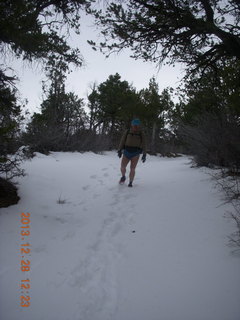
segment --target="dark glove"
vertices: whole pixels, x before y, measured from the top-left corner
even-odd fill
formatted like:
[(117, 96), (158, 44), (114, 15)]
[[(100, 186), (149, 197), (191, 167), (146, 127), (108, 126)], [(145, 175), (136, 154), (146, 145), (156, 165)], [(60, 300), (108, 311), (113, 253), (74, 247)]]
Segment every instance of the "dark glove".
[(121, 158), (122, 154), (122, 150), (118, 150), (117, 153), (118, 153), (118, 157)]
[(142, 159), (141, 159), (143, 163), (146, 161), (146, 154), (143, 154), (142, 157)]

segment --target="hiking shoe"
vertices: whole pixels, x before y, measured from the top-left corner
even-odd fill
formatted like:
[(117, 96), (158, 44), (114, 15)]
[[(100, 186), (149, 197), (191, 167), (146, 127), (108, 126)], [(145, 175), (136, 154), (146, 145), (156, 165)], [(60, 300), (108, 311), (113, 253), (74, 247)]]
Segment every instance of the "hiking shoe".
[(128, 187), (133, 187), (131, 180), (128, 185)]
[(119, 182), (121, 184), (123, 184), (125, 182), (126, 178), (125, 176), (122, 176)]

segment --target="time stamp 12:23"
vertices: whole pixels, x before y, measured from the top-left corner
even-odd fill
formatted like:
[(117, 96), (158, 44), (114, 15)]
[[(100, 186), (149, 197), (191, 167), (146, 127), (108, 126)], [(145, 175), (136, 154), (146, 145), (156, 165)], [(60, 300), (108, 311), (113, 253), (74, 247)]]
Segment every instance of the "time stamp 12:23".
[(24, 275), (24, 279), (21, 280), (21, 285), (20, 283), (21, 290), (20, 301), (21, 299), (20, 306), (23, 307), (29, 307), (30, 305), (30, 297), (29, 293), (30, 289), (30, 281), (29, 277), (30, 267), (30, 261), (29, 259), (31, 250), (30, 247), (29, 239), (30, 233), (30, 213), (21, 213), (21, 243), (20, 247), (21, 259), (20, 267), (22, 272), (22, 275)]

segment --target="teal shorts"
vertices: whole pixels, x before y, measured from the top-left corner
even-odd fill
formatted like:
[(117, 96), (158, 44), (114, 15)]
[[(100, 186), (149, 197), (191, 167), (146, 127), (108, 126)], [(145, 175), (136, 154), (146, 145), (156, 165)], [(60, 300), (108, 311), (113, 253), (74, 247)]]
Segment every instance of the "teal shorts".
[(123, 153), (125, 157), (129, 159), (130, 160), (135, 157), (141, 154), (141, 151), (139, 150), (140, 151), (130, 152), (125, 149), (124, 149)]

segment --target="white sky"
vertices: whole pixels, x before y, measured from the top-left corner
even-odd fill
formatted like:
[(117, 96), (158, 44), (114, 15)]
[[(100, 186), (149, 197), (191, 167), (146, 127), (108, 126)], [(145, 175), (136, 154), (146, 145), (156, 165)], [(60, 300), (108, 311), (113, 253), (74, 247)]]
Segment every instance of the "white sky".
[[(165, 88), (169, 86), (174, 88), (178, 86), (180, 81), (184, 74), (179, 65), (174, 67), (164, 66), (159, 70), (155, 64), (148, 62), (144, 62), (141, 60), (135, 60), (130, 57), (131, 51), (127, 49), (119, 54), (112, 55), (107, 59), (102, 53), (94, 51), (86, 40), (96, 40), (98, 32), (93, 25), (90, 17), (83, 16), (81, 26), (81, 35), (73, 35), (69, 40), (72, 45), (79, 48), (85, 61), (85, 66), (79, 69), (74, 68), (72, 73), (68, 77), (66, 83), (66, 91), (72, 91), (80, 97), (86, 99), (87, 95), (91, 90), (90, 87), (95, 82), (98, 84), (107, 80), (108, 77), (118, 72), (121, 76), (121, 80), (126, 80), (134, 86), (138, 90), (148, 87), (149, 80), (154, 75), (159, 85), (160, 92)], [(20, 80), (17, 84), (21, 94), (21, 98), (29, 101), (27, 108), (31, 113), (35, 111), (40, 111), (40, 104), (43, 99), (42, 92), (42, 80), (46, 79), (41, 65), (36, 63), (30, 66), (20, 60), (11, 60), (10, 65), (15, 70), (17, 75)]]

